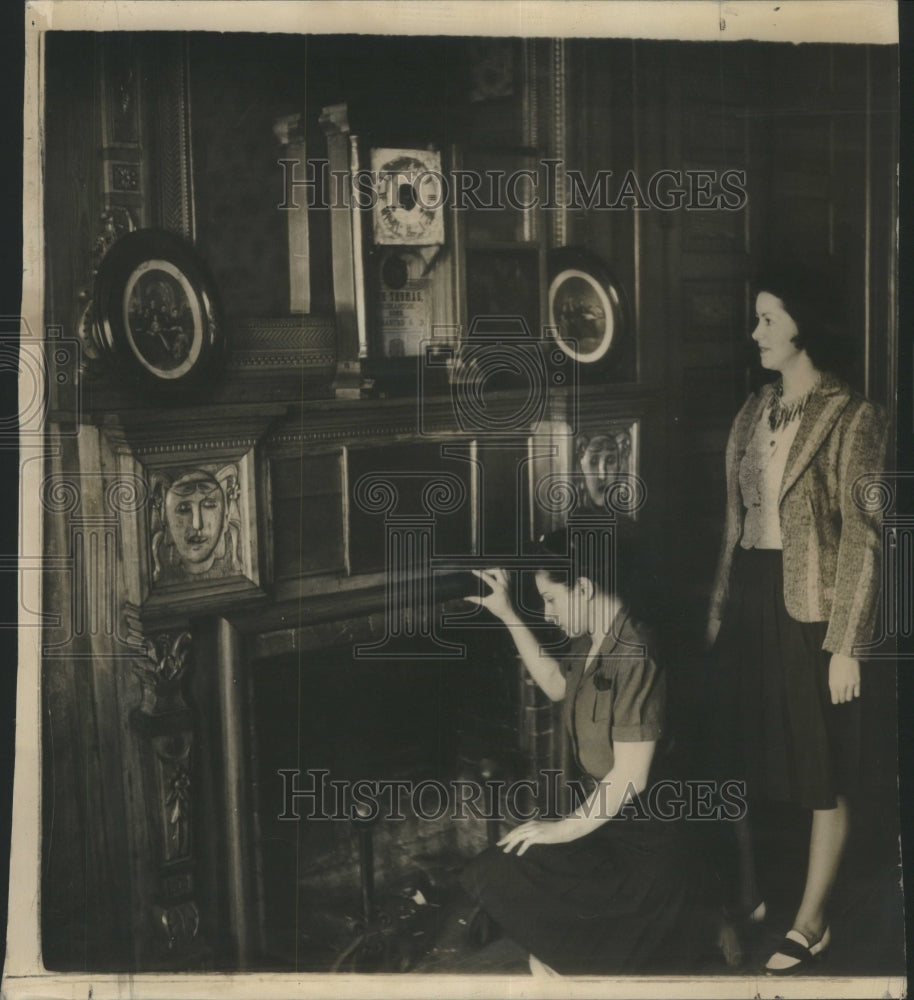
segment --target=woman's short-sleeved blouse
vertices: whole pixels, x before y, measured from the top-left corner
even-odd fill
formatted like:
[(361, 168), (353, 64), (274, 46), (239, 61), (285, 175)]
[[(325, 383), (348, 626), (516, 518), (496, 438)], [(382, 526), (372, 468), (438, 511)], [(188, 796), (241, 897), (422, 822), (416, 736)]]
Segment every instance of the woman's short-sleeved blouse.
[[(590, 645), (589, 637), (574, 644), (566, 661), (566, 691), (563, 704), (563, 716), (579, 766), (594, 778), (601, 779), (612, 770), (614, 763), (613, 742), (659, 741), (663, 731), (666, 689), (663, 673), (651, 657), (646, 635), (631, 620), (624, 609), (617, 615), (612, 628), (590, 665), (586, 668), (586, 658)], [(643, 653), (633, 648), (641, 646)]]

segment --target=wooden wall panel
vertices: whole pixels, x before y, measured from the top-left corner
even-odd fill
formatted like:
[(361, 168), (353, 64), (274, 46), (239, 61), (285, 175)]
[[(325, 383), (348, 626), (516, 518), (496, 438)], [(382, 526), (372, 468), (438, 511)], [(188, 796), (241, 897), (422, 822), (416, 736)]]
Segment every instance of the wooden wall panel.
[[(90, 661), (63, 656), (45, 659), (42, 671), (43, 723), (44, 727), (42, 800), (43, 850), (41, 919), (45, 964), (52, 969), (126, 968), (130, 965), (131, 915), (125, 843), (113, 831), (123, 830), (123, 820), (109, 800), (98, 760), (112, 747), (99, 745), (97, 682)], [(92, 251), (101, 209), (97, 154), (101, 136), (96, 106), (98, 95), (93, 72), (98, 46), (92, 35), (56, 35), (48, 40), (46, 188), (49, 196), (45, 207), (47, 268), (46, 313), (49, 323), (62, 325), (64, 336), (72, 337), (83, 301), (78, 297), (91, 287)], [(54, 573), (45, 575), (45, 607), (63, 609), (62, 631), (70, 629), (71, 582)], [(45, 537), (45, 553), (66, 558), (71, 548), (70, 527), (65, 518), (49, 517)], [(59, 469), (76, 470), (80, 461), (74, 438), (63, 439)], [(90, 642), (85, 636), (70, 645), (70, 654), (89, 654)], [(62, 641), (60, 633), (47, 641)], [(88, 506), (88, 493), (80, 499)]]
[(598, 168), (613, 168), (616, 181), (631, 168), (644, 189), (657, 170), (745, 170), (746, 204), (736, 211), (702, 209), (597, 211), (570, 216), (572, 233), (608, 259), (630, 292), (635, 308), (640, 383), (660, 386), (665, 432), (644, 444), (648, 468), (652, 449), (658, 449), (664, 480), (657, 487), (669, 500), (666, 517), (670, 566), (678, 566), (697, 625), (709, 583), (710, 565), (705, 548), (712, 538), (715, 551), (723, 489), (723, 455), (729, 424), (751, 385), (763, 378), (748, 336), (754, 322), (748, 281), (753, 263), (771, 257), (799, 256), (838, 275), (847, 290), (847, 319), (859, 349), (857, 362), (845, 375), (886, 403), (893, 338), (892, 297), (894, 201), (891, 178), (896, 152), (892, 110), (896, 105), (892, 54), (862, 46), (620, 42), (576, 42), (570, 47), (571, 93), (588, 94), (583, 114), (570, 122), (569, 148), (591, 180)]
[(271, 506), (273, 525), (274, 561), (274, 578), (279, 581), (320, 573), (340, 573), (346, 570), (346, 542), (344, 521), (342, 453), (338, 452), (273, 459), (270, 464)]

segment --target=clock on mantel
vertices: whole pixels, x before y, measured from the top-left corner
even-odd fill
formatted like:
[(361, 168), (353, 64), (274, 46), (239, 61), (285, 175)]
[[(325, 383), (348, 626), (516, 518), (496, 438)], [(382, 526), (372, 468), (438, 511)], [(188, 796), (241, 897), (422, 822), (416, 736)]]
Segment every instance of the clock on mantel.
[(372, 182), (372, 226), (365, 247), (370, 356), (372, 372), (377, 390), (385, 394), (400, 384), (402, 392), (413, 388), (416, 359), (433, 336), (433, 308), (440, 293), (440, 274), (435, 281), (436, 260), (445, 242), (444, 207), (448, 188), (443, 178), (441, 153), (433, 149), (377, 147), (370, 148), (370, 175)]
[(331, 208), (330, 217), (338, 349), (334, 394), (338, 398), (403, 396), (416, 392), (418, 360), (423, 356), (423, 344), (434, 339), (446, 345), (458, 342), (463, 311), (459, 298), (457, 231), (448, 197), (445, 159), (453, 160), (454, 149), (442, 150), (432, 136), (382, 134), (376, 120), (361, 120), (358, 131), (352, 124), (346, 103), (325, 107), (321, 116), (331, 172), (349, 177), (349, 200)]
[(373, 240), (377, 245), (433, 246), (444, 244), (444, 213), (445, 187), (441, 171), (441, 156), (439, 152), (419, 149), (372, 148), (371, 156)]

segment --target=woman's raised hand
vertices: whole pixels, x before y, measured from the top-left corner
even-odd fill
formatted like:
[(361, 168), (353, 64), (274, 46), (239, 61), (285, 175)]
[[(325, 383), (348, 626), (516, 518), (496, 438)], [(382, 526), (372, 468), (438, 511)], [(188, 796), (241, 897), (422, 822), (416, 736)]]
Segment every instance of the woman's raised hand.
[(511, 596), (510, 580), (507, 572), (500, 568), (483, 570), (473, 570), (474, 574), (484, 581), (490, 588), (490, 593), (484, 596), (470, 595), (466, 597), (467, 601), (480, 605), (504, 622), (515, 617), (515, 612)]

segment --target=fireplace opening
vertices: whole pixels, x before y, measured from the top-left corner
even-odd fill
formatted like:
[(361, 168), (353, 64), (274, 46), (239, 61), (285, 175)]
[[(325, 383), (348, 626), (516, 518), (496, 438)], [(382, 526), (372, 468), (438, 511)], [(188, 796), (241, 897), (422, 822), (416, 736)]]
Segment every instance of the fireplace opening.
[(290, 652), (258, 661), (250, 671), (253, 775), (255, 783), (257, 857), (261, 886), (265, 965), (307, 971), (327, 970), (345, 943), (360, 912), (359, 827), (352, 820), (358, 801), (376, 803), (377, 820), (372, 827), (374, 880), (379, 896), (450, 884), (465, 860), (487, 846), (487, 823), (467, 809), (454, 813), (454, 782), (480, 781), (480, 769), (496, 764), (505, 775), (523, 774), (524, 685), (512, 644), (502, 630), (466, 628), (452, 637), (466, 645), (465, 657), (385, 660), (355, 658), (350, 645)]

